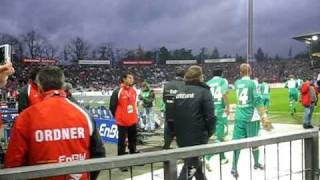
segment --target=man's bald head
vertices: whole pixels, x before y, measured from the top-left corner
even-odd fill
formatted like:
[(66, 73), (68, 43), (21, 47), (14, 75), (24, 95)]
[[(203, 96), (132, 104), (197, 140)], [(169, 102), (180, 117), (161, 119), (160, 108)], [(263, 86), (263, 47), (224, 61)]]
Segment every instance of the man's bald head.
[(294, 79), (296, 77), (292, 74), (290, 74), (289, 77), (290, 79)]
[(250, 76), (251, 72), (251, 68), (249, 64), (248, 63), (244, 63), (240, 65), (240, 74), (242, 77), (245, 76)]

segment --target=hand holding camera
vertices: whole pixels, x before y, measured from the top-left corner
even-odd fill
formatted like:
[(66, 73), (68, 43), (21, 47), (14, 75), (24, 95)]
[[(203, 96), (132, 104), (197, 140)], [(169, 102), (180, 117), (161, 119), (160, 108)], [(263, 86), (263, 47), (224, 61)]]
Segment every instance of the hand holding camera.
[(11, 46), (7, 44), (3, 45), (0, 45), (0, 88), (1, 88), (6, 85), (7, 81), (9, 75), (11, 75), (15, 72), (11, 62)]

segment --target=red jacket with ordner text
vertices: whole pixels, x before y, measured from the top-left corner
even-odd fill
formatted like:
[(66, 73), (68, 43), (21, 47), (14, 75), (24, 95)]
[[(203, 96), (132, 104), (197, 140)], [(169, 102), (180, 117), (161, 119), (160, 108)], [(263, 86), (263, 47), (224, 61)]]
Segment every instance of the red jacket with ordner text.
[[(94, 122), (87, 113), (78, 106), (67, 99), (63, 90), (53, 90), (45, 93), (44, 100), (23, 111), (18, 117), (14, 124), (5, 159), (5, 168), (52, 163), (56, 163), (83, 160), (91, 158), (103, 157), (105, 156), (105, 152)], [(89, 179), (89, 173), (84, 173), (80, 174), (72, 174), (64, 176), (53, 177), (47, 179), (70, 179), (74, 178), (84, 180)], [(91, 176), (97, 176), (97, 173)]]
[(110, 106), (109, 108), (111, 112), (116, 120), (116, 124), (122, 126), (131, 126), (137, 123), (138, 119), (137, 104), (137, 93), (135, 88), (127, 85), (121, 84), (119, 88), (113, 91), (112, 95), (110, 99)]

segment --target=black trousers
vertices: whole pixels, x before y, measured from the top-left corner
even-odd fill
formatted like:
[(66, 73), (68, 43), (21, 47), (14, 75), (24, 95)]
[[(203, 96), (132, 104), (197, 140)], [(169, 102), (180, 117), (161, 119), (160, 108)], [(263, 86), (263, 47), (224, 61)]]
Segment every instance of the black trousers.
[(121, 155), (126, 154), (126, 146), (125, 142), (126, 136), (128, 139), (128, 146), (130, 154), (135, 153), (136, 151), (137, 133), (137, 125), (135, 124), (131, 126), (122, 126), (118, 125), (118, 155)]
[(173, 141), (174, 136), (175, 138), (174, 122), (170, 121), (165, 121), (164, 134), (164, 144), (163, 148), (165, 149), (169, 149), (172, 141)]
[(194, 157), (186, 159), (185, 158), (185, 162), (183, 167), (178, 178), (178, 180), (191, 180), (194, 176), (196, 179), (197, 180), (206, 180), (206, 179), (205, 175), (203, 171), (203, 167), (200, 159), (198, 158), (200, 157)]

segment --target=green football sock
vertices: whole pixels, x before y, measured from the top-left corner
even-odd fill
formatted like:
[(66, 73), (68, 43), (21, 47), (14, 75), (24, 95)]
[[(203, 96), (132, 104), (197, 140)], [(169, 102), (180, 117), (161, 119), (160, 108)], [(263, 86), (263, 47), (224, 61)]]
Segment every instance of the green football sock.
[(237, 170), (237, 165), (240, 153), (240, 150), (235, 150), (233, 153), (233, 159), (232, 168), (233, 170)]
[(225, 153), (223, 152), (219, 154), (220, 156), (220, 160), (226, 159)]
[(209, 161), (213, 156), (212, 154), (209, 154), (205, 155), (205, 160)]
[(255, 165), (258, 165), (259, 163), (259, 149), (257, 148), (252, 148), (253, 158), (254, 156), (254, 161)]

